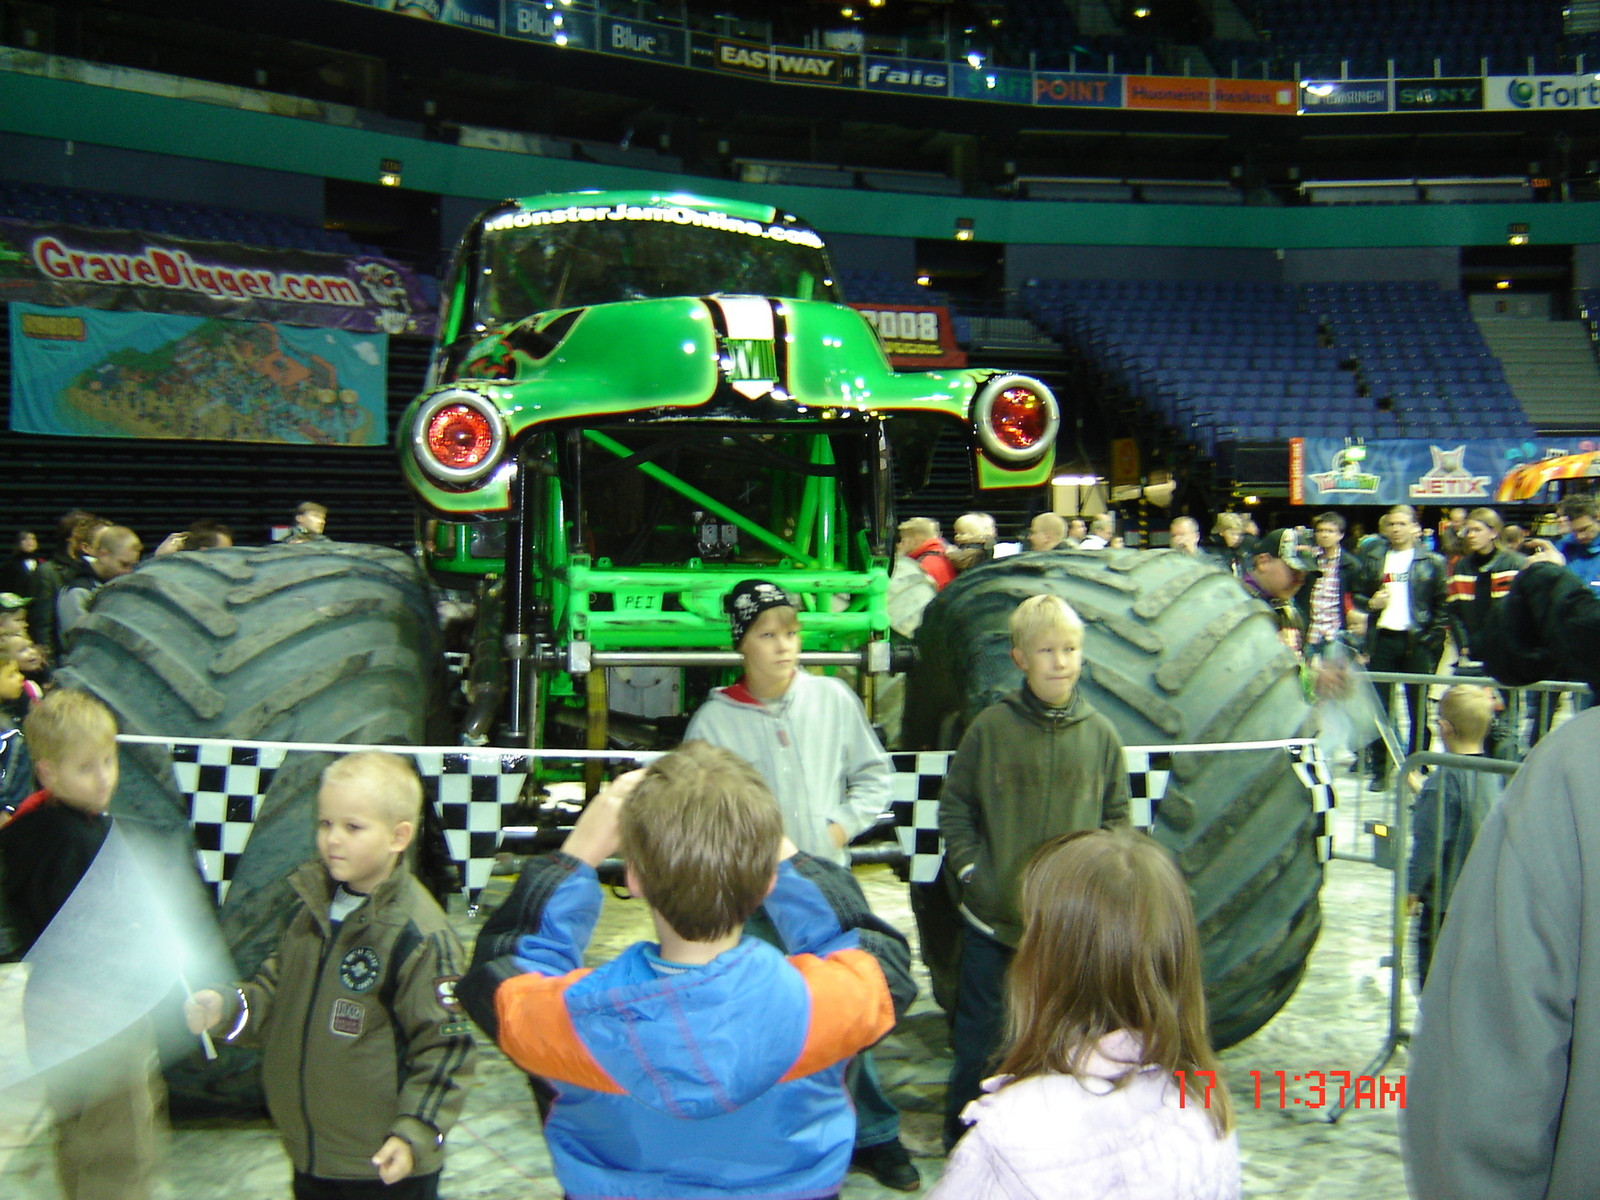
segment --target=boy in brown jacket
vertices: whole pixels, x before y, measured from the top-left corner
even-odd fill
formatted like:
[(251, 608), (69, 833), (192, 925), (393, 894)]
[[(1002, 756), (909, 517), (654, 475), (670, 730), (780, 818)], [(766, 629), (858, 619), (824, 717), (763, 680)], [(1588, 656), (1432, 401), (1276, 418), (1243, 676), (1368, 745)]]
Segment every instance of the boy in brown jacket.
[(206, 1031), (231, 1015), (227, 1039), (261, 1044), (267, 1105), (293, 1163), (295, 1200), (381, 1196), (395, 1200), (430, 1200), (437, 1195), (445, 1135), (458, 1114), (476, 1054), (469, 1026), (454, 996), (464, 954), (441, 909), (401, 861), (421, 817), (422, 790), (413, 766), (395, 754), (373, 751), (346, 755), (325, 769), (318, 796), (317, 847), (320, 861), (304, 865), (291, 879), (301, 904), (258, 977), (237, 990), (230, 1004), (215, 990), (200, 990), (184, 1010), (192, 1032)]

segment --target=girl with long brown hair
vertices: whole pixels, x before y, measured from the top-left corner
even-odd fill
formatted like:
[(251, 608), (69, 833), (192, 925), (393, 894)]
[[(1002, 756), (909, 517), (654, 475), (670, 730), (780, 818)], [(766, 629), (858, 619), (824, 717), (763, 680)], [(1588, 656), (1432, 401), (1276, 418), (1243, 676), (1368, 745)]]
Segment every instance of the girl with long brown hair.
[(1025, 929), (1007, 978), (1007, 1037), (998, 1074), (963, 1116), (972, 1126), (957, 1146), (929, 1200), (997, 1200), (1002, 1197), (1160, 1197), (1164, 1200), (1227, 1200), (1239, 1196), (1240, 1182), (1232, 1105), (1209, 1043), (1194, 912), (1185, 883), (1170, 855), (1146, 835), (1119, 829), (1079, 831), (1043, 843), (1024, 871), (1020, 899)]

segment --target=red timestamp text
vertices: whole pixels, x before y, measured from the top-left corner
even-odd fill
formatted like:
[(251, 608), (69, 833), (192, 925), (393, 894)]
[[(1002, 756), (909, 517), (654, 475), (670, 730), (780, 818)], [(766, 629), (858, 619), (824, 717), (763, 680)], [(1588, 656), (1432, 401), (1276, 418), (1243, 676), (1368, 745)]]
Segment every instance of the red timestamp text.
[(1282, 1109), (1299, 1106), (1311, 1109), (1326, 1107), (1382, 1109), (1391, 1105), (1404, 1109), (1406, 1096), (1406, 1079), (1403, 1074), (1394, 1077), (1358, 1075), (1348, 1071), (1309, 1071), (1302, 1073), (1276, 1071), (1268, 1073), (1252, 1070), (1254, 1105), (1259, 1110), (1264, 1104)]
[[(1348, 1071), (1263, 1072), (1250, 1070), (1255, 1108), (1277, 1106), (1280, 1110), (1299, 1106), (1313, 1110), (1326, 1107), (1382, 1109), (1392, 1106), (1405, 1108), (1406, 1080), (1404, 1074), (1393, 1077), (1358, 1075)], [(1176, 1070), (1174, 1075), (1178, 1085), (1180, 1107), (1186, 1107), (1190, 1100), (1197, 1100), (1207, 1109), (1211, 1108), (1212, 1095), (1218, 1084), (1216, 1072)]]

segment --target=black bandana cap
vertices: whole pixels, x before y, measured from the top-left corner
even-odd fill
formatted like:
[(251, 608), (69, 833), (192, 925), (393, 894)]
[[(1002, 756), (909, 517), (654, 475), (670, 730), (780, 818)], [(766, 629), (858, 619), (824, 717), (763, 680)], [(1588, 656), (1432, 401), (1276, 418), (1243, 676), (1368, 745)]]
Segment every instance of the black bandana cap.
[(724, 608), (730, 619), (733, 647), (737, 649), (749, 628), (765, 610), (782, 606), (800, 609), (798, 598), (776, 585), (764, 580), (751, 579), (738, 583), (724, 599)]

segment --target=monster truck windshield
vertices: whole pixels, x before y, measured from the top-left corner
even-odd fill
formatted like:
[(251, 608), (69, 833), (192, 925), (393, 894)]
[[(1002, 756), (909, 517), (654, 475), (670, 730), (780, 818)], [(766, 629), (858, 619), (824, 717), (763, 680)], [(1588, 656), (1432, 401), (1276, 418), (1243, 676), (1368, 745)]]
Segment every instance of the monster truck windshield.
[(482, 327), (496, 328), (541, 311), (623, 301), (722, 293), (836, 301), (838, 297), (821, 239), (812, 230), (792, 223), (767, 224), (685, 206), (616, 204), (534, 211), (507, 208), (484, 219), (474, 317)]

